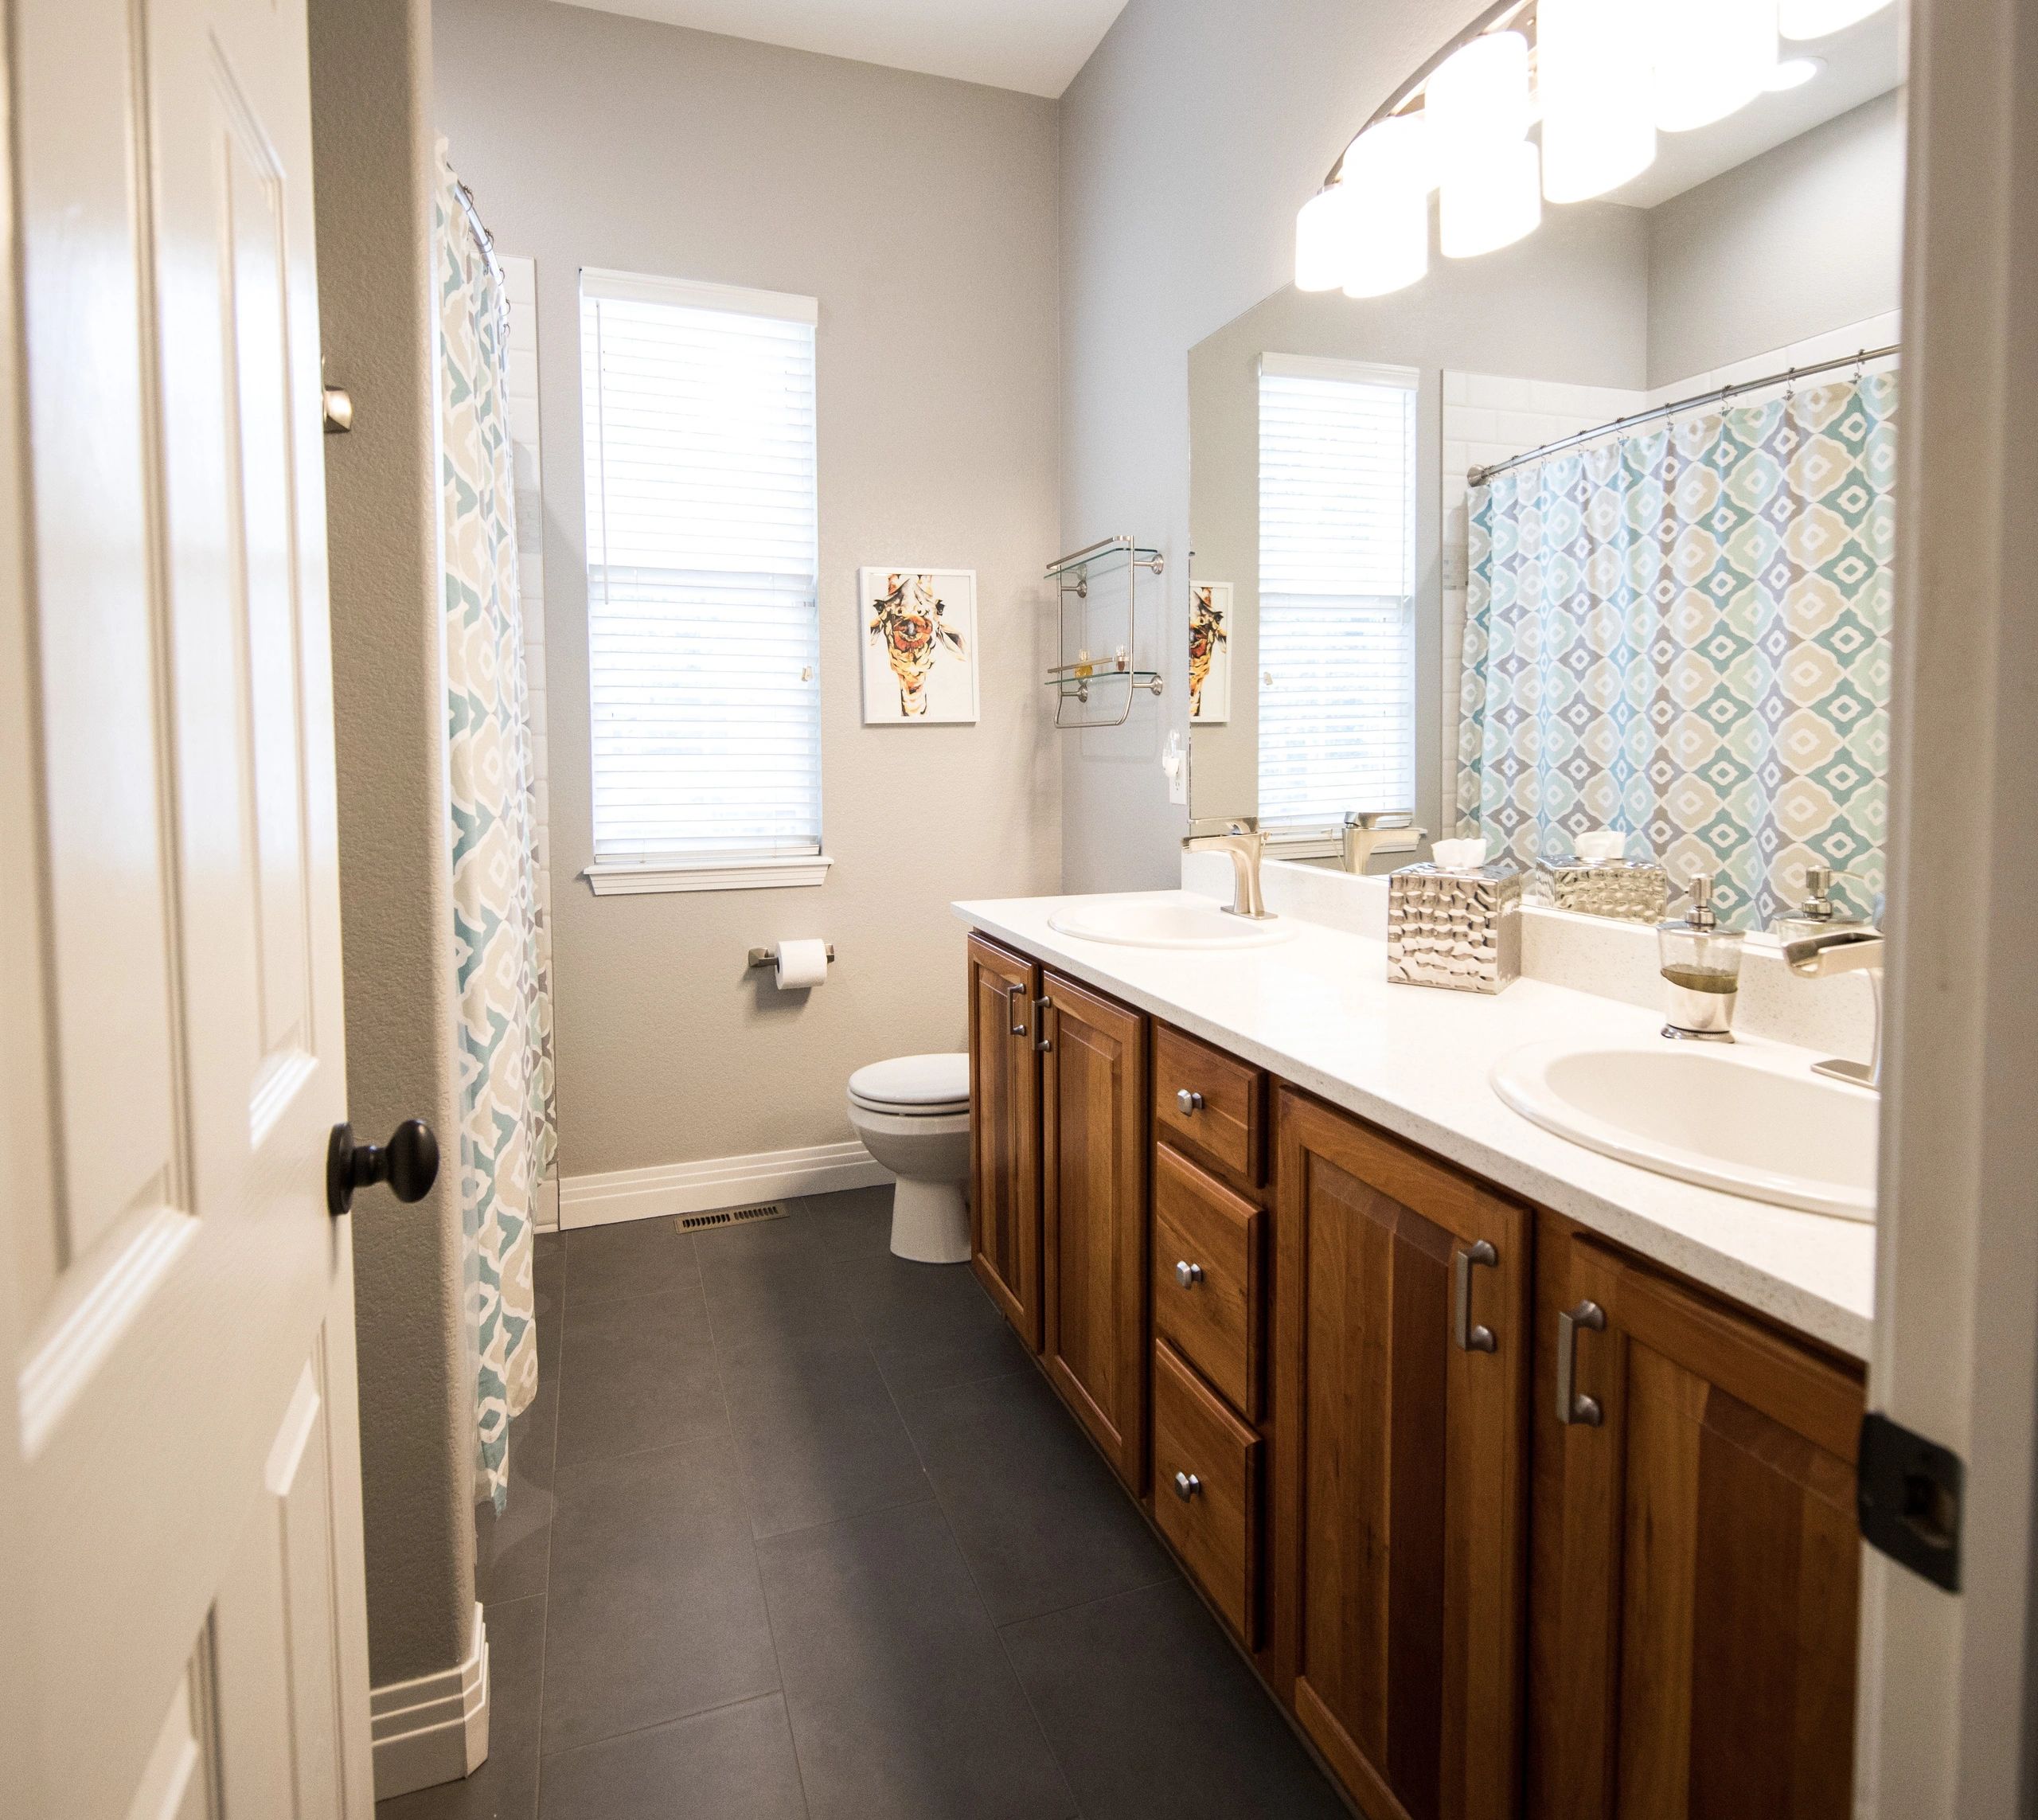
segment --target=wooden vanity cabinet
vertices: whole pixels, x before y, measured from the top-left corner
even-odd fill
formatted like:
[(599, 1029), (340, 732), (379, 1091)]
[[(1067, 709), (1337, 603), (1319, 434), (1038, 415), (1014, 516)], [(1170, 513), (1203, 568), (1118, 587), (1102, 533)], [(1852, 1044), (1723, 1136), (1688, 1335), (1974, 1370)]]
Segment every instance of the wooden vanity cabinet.
[(968, 941), (971, 1096), (971, 1261), (976, 1274), (1064, 1400), (1135, 1494), (1146, 1483), (1149, 1417), (1147, 1020), (1137, 1013), (978, 935)]
[(1042, 1345), (1040, 1066), (1034, 1033), (1040, 987), (1040, 969), (1024, 957), (973, 934), (967, 949), (971, 1093), (970, 1259), (976, 1275), (1019, 1336), (1037, 1353)]
[(1841, 1817), (1851, 1811), (1860, 1540), (1854, 1502), (1856, 1444), (1864, 1397), (1859, 1370), (1601, 1244), (1568, 1223), (1545, 1215), (1539, 1245), (1528, 1813), (1537, 1820), (1650, 1820), (1653, 1816)]
[(1044, 974), (1040, 1012), (1044, 1317), (1043, 1361), (1049, 1378), (1135, 1494), (1146, 1485), (1148, 1424), (1146, 1021), (1141, 1015), (1050, 971)]
[(1345, 1114), (1284, 1087), (1276, 1094), (1276, 1618), (1293, 1664), (1293, 1707), (1310, 1737), (1373, 1820), (1490, 1820), (1517, 1810), (1525, 1591), (1532, 1219), (1529, 1210)]

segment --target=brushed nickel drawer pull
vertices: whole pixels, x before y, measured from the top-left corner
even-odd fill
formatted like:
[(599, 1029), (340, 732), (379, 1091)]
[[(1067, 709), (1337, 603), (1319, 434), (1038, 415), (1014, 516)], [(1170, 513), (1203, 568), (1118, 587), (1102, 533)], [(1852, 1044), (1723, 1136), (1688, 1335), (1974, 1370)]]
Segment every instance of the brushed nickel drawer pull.
[(1048, 1031), (1048, 1017), (1052, 1002), (1050, 997), (1044, 995), (1034, 999), (1035, 1023), (1035, 1034), (1033, 1047), (1037, 1052), (1045, 1053), (1052, 1050), (1052, 1044)]
[(1498, 1253), (1489, 1242), (1482, 1240), (1468, 1248), (1458, 1249), (1454, 1256), (1454, 1341), (1460, 1351), (1490, 1353), (1497, 1349), (1497, 1338), (1489, 1326), (1473, 1324), (1471, 1315), (1473, 1271), (1474, 1266), (1498, 1267)]
[(1189, 1115), (1203, 1108), (1205, 1103), (1201, 1092), (1183, 1088), (1177, 1092), (1176, 1099), (1178, 1109), (1185, 1115)]
[(1566, 1425), (1601, 1426), (1604, 1413), (1596, 1398), (1574, 1392), (1578, 1330), (1603, 1331), (1607, 1325), (1605, 1312), (1597, 1303), (1587, 1299), (1560, 1314), (1558, 1326), (1556, 1393), (1558, 1421)]
[(1027, 986), (1022, 983), (1010, 985), (1008, 989), (1009, 1013), (1009, 1033), (1013, 1036), (1024, 1037), (1029, 1034), (1025, 1005)]
[(1183, 1471), (1177, 1471), (1173, 1478), (1173, 1490), (1178, 1498), (1185, 1502), (1193, 1499), (1203, 1489), (1199, 1475)]
[(1178, 1284), (1185, 1290), (1191, 1288), (1204, 1279), (1204, 1271), (1201, 1264), (1179, 1260), (1173, 1267)]

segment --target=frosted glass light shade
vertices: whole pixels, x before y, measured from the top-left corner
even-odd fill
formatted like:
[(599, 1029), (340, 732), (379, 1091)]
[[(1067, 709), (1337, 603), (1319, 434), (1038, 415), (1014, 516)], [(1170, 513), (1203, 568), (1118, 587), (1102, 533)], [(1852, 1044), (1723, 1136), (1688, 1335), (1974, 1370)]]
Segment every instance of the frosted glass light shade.
[(1473, 172), (1508, 146), (1522, 140), (1530, 123), (1528, 41), (1521, 33), (1512, 31), (1486, 33), (1458, 49), (1428, 77), (1423, 92), (1433, 167), (1443, 182)]
[(1349, 194), (1341, 229), (1345, 260), (1341, 283), (1347, 295), (1357, 299), (1381, 295), (1417, 283), (1428, 270), (1428, 195), (1432, 186), (1427, 122), (1419, 114), (1392, 117), (1368, 127), (1345, 151), (1339, 187)]
[(1540, 0), (1538, 10), (1537, 74), (1542, 108), (1542, 178), (1544, 194), (1552, 202), (1575, 202), (1603, 194), (1634, 178), (1654, 162), (1657, 147), (1652, 75), (1652, 44), (1646, 13), (1630, 0)]
[(1653, 14), (1656, 124), (1665, 131), (1686, 131), (1711, 123), (1740, 109), (1761, 93), (1777, 59), (1777, 0), (1648, 0)]
[(1778, 25), (1782, 37), (1794, 40), (1814, 39), (1836, 33), (1880, 10), (1892, 0), (1780, 0)]
[(1534, 231), (1542, 219), (1540, 163), (1536, 146), (1525, 141), (1505, 147), (1489, 157), (1479, 168), (1447, 178), (1440, 190), (1440, 238), (1443, 253), (1451, 258), (1473, 258), (1510, 244)]
[(1297, 217), (1295, 282), (1298, 290), (1324, 292), (1342, 286), (1349, 259), (1350, 190), (1341, 182), (1325, 187), (1302, 206)]
[(1383, 186), (1371, 193), (1355, 195), (1349, 243), (1350, 256), (1342, 285), (1345, 295), (1356, 299), (1378, 296), (1406, 287), (1423, 279), (1428, 270), (1429, 213), (1427, 189), (1408, 186)]

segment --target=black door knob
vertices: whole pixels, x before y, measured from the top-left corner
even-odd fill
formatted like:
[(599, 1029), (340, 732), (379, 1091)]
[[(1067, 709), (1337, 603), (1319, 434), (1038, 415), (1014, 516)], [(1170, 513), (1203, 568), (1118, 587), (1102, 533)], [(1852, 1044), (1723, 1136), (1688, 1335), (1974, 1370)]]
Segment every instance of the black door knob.
[(327, 1193), (329, 1213), (335, 1217), (349, 1213), (355, 1189), (377, 1184), (387, 1184), (400, 1202), (412, 1203), (422, 1199), (435, 1182), (439, 1162), (439, 1142), (429, 1126), (415, 1118), (400, 1123), (384, 1146), (357, 1142), (351, 1125), (344, 1122), (333, 1127), (328, 1153)]

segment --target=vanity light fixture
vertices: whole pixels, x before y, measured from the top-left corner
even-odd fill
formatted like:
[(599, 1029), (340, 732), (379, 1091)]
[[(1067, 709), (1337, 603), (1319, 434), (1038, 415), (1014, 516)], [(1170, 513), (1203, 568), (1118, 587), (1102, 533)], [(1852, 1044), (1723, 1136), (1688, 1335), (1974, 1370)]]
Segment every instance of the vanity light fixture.
[(1345, 224), (1349, 236), (1341, 284), (1347, 296), (1361, 299), (1389, 294), (1418, 282), (1428, 271), (1429, 195), (1433, 185), (1429, 122), (1419, 114), (1382, 121), (1365, 131), (1346, 154), (1345, 183), (1354, 193)]
[(1458, 259), (1474, 258), (1513, 244), (1533, 232), (1540, 223), (1542, 194), (1538, 148), (1525, 140), (1504, 147), (1493, 156), (1486, 171), (1478, 178), (1461, 178), (1442, 186), (1439, 215), (1441, 248), (1446, 256)]
[(1783, 60), (1777, 64), (1764, 84), (1769, 92), (1783, 92), (1798, 88), (1812, 80), (1823, 67), (1823, 61), (1817, 58), (1797, 57)]
[(1478, 36), (1450, 54), (1427, 80), (1424, 110), (1429, 122), (1429, 150), (1439, 182), (1440, 243), (1446, 256), (1466, 259), (1497, 249), (1532, 232), (1540, 220), (1540, 162), (1536, 148), (1525, 139), (1530, 122), (1529, 45), (1521, 31), (1502, 30)]
[(1866, 18), (1892, 3), (1892, 0), (1779, 0), (1778, 28), (1782, 36), (1790, 40), (1809, 40), (1830, 35)]
[[(1540, 225), (1543, 198), (1565, 204), (1616, 191), (1654, 162), (1657, 131), (1688, 131), (1728, 116), (1764, 93), (1800, 87), (1823, 67), (1817, 58), (1778, 59), (1778, 40), (1824, 36), (1878, 12), (1890, 0), (1497, 0), (1402, 84), (1348, 147), (1297, 218), (1295, 285), (1306, 291), (1342, 288), (1352, 298), (1380, 296), (1417, 283), (1428, 271), (1427, 196), (1438, 191), (1441, 249), (1450, 258), (1471, 258), (1518, 241)], [(1540, 121), (1540, 144), (1527, 135)]]
[(1650, 0), (1653, 17), (1656, 124), (1665, 131), (1689, 131), (1712, 123), (1747, 106), (1761, 92), (1776, 61), (1778, 29), (1777, 0)]
[(1652, 44), (1646, 13), (1630, 0), (1540, 0), (1536, 20), (1536, 73), (1541, 106), (1542, 193), (1553, 203), (1576, 202), (1602, 195), (1632, 179), (1653, 162), (1657, 150), (1653, 106)]

